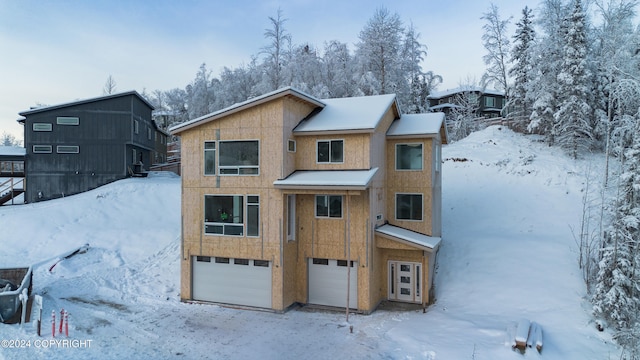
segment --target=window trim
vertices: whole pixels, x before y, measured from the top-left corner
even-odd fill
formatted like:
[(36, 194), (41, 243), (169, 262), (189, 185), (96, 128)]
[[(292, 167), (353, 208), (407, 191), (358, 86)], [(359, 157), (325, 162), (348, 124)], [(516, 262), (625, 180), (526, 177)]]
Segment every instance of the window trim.
[[(396, 221), (405, 221), (420, 222), (424, 221), (425, 216), (424, 215), (425, 206), (424, 199), (425, 198), (423, 193), (409, 193), (397, 192), (399, 193), (395, 193), (394, 200), (394, 217)], [(410, 219), (398, 218), (398, 195), (411, 195), (420, 196), (421, 200), (421, 209), (420, 213), (421, 215), (421, 219)]]
[[(217, 168), (217, 172), (219, 176), (260, 176), (260, 158), (261, 154), (260, 151), (261, 143), (259, 139), (240, 139), (238, 140), (218, 140), (217, 151), (216, 155), (218, 160), (216, 164)], [(239, 165), (241, 164), (230, 166), (222, 166), (219, 159), (223, 143), (232, 143), (234, 142), (253, 142), (257, 143), (257, 159), (258, 165)], [(241, 169), (257, 169), (256, 173), (241, 173)], [(231, 173), (224, 174), (222, 170), (231, 170), (233, 169), (237, 169), (237, 173), (229, 174)]]
[[(344, 214), (344, 195), (318, 194), (314, 195), (314, 214), (316, 218), (323, 219), (342, 219)], [(331, 216), (331, 206), (330, 197), (340, 197), (340, 217), (335, 216)], [(319, 197), (325, 197), (327, 202), (327, 215), (318, 215), (318, 201), (317, 203)]]
[[(332, 139), (320, 140), (316, 140), (316, 164), (342, 164), (344, 163), (345, 147), (345, 142), (343, 138), (341, 139)], [(331, 152), (332, 146), (332, 142), (341, 142), (342, 144), (342, 160), (340, 161), (332, 161), (332, 150)], [(329, 160), (327, 161), (319, 161), (319, 151), (318, 147), (320, 143), (329, 143), (329, 147), (328, 154)]]
[(73, 126), (78, 126), (79, 124), (79, 117), (63, 116), (58, 116), (60, 117), (56, 117), (56, 125)]
[[(52, 130), (52, 124), (50, 123), (35, 123), (35, 121), (32, 125), (32, 130), (35, 132), (51, 132)], [(40, 129), (36, 128), (38, 127), (42, 127)]]
[[(395, 146), (395, 170), (398, 171), (415, 171), (419, 172), (424, 171), (424, 149), (425, 147), (423, 143), (419, 142), (414, 142), (410, 143), (396, 143)], [(398, 165), (398, 152), (399, 146), (410, 146), (412, 145), (420, 145), (421, 154), (421, 158), (422, 160), (420, 164), (420, 168), (418, 169), (406, 168), (399, 168)]]
[[(32, 148), (32, 152), (35, 154), (48, 154), (52, 153), (52, 145), (33, 145)], [(42, 150), (36, 150), (37, 146), (38, 147), (42, 148)]]
[[(260, 199), (260, 195), (256, 194), (205, 194), (203, 200), (203, 229), (204, 235), (213, 236), (238, 237), (256, 238), (261, 236), (261, 228)], [(237, 223), (231, 223), (216, 221), (207, 221), (204, 217), (206, 214), (206, 205), (207, 197), (238, 197), (242, 199), (242, 221)], [(256, 207), (258, 211), (257, 214), (256, 224), (257, 233), (249, 234), (249, 223), (251, 215), (249, 212), (249, 207)], [(238, 235), (232, 234), (225, 234), (225, 227), (228, 226), (237, 228), (242, 227), (242, 234)], [(207, 226), (222, 226), (222, 233), (207, 232)], [(255, 201), (250, 201), (252, 197), (256, 197)]]
[[(61, 154), (78, 154), (79, 152), (79, 146), (77, 145), (57, 145), (56, 148), (56, 153)], [(61, 148), (69, 148), (69, 150), (61, 150)]]
[[(206, 176), (216, 176), (217, 174), (217, 157), (216, 159), (217, 152), (217, 148), (216, 141), (214, 140), (209, 141), (205, 140), (203, 144), (203, 175)], [(207, 173), (206, 162), (206, 157), (207, 151), (213, 152), (213, 173)], [(207, 143), (213, 143), (214, 146), (213, 149), (206, 149)]]

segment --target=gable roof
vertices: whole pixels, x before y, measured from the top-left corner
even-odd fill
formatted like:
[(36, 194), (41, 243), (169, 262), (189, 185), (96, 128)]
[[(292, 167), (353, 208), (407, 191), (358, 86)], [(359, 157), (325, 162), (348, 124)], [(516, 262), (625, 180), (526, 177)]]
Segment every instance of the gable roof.
[(397, 103), (395, 94), (381, 95), (327, 99), (322, 100), (326, 106), (319, 111), (312, 114), (297, 125), (293, 131), (296, 135), (309, 135), (313, 134), (333, 131), (364, 132), (371, 132), (375, 130), (389, 108), (392, 108), (397, 119), (400, 115), (399, 107)]
[(243, 102), (232, 105), (228, 107), (200, 117), (173, 126), (168, 130), (172, 134), (178, 134), (184, 131), (218, 119), (249, 108), (267, 102), (286, 96), (293, 96), (299, 99), (310, 103), (321, 108), (325, 106), (324, 102), (314, 97), (291, 87), (285, 87), (257, 97), (249, 99)]
[(25, 116), (41, 112), (49, 111), (72, 106), (101, 101), (115, 98), (129, 96), (133, 95), (136, 96), (143, 102), (152, 110), (156, 108), (150, 103), (136, 91), (129, 91), (125, 92), (97, 97), (69, 102), (55, 105), (39, 107), (24, 111), (20, 112), (18, 115)]

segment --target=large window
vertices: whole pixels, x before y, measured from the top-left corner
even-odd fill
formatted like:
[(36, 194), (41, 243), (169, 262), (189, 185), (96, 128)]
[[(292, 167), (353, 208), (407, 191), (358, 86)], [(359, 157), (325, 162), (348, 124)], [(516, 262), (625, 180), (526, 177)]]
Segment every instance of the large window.
[(204, 142), (204, 175), (216, 175), (216, 169), (215, 171), (216, 165), (215, 156), (216, 144), (214, 141)]
[(246, 196), (246, 217), (245, 214), (245, 197), (241, 195), (205, 195), (205, 201), (204, 218), (205, 216), (204, 229), (206, 234), (211, 234), (235, 236), (242, 236), (246, 234), (248, 236), (259, 236), (259, 195), (250, 195)]
[(219, 171), (220, 175), (259, 175), (259, 143), (256, 139), (252, 141), (220, 141), (218, 151)]
[(419, 221), (423, 220), (423, 194), (402, 194), (398, 193), (400, 194), (396, 194), (396, 220), (410, 220)]
[(317, 141), (317, 163), (343, 163), (343, 140), (330, 140), (328, 141)]
[(396, 170), (423, 170), (423, 148), (422, 144), (396, 144)]
[(342, 201), (343, 197), (339, 195), (316, 195), (315, 202), (316, 200), (316, 217), (333, 218), (342, 218)]

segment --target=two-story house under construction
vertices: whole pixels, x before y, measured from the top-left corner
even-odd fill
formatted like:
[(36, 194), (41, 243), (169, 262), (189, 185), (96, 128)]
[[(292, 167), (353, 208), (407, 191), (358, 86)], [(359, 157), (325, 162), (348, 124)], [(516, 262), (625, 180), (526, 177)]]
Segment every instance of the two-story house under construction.
[(181, 295), (182, 301), (201, 301), (264, 308), (282, 311), (297, 303), (351, 308), (368, 314), (383, 300), (402, 301), (426, 305), (431, 299), (435, 258), (441, 239), (441, 145), (447, 141), (443, 113), (402, 115), (394, 94), (321, 100), (291, 88), (284, 88), (173, 127), (169, 132), (182, 138), (182, 202)]

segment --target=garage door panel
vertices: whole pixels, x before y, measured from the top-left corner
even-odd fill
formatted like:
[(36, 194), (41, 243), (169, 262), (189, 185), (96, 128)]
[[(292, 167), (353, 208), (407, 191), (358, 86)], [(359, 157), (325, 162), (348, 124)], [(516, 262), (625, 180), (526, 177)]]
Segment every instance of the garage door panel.
[[(308, 302), (312, 304), (341, 307), (345, 307), (347, 290), (347, 266), (337, 266), (337, 260), (329, 260), (327, 265), (313, 263), (313, 259), (309, 259), (308, 264), (309, 279), (308, 290), (309, 295)], [(357, 264), (355, 261), (353, 266), (350, 271), (349, 296), (349, 308), (357, 308)]]
[(254, 261), (250, 260), (248, 265), (234, 264), (234, 260), (230, 259), (229, 263), (216, 263), (213, 256), (210, 262), (198, 261), (194, 256), (193, 267), (193, 299), (198, 300), (241, 305), (271, 308), (271, 263), (268, 267), (254, 266)]

